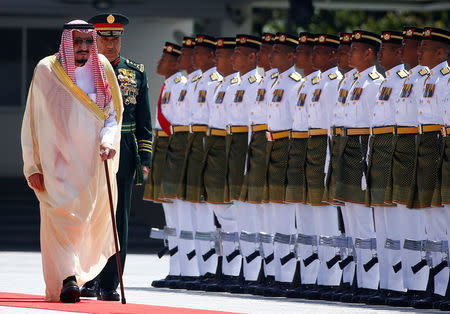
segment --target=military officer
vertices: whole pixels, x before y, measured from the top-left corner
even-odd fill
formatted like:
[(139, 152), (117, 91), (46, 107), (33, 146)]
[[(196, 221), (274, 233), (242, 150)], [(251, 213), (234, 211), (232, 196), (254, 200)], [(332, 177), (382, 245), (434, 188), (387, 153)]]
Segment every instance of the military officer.
[(402, 33), (390, 30), (381, 32), (382, 43), (378, 57), (379, 64), (385, 69), (385, 77), (377, 94), (374, 108), (371, 119), (371, 136), (369, 141), (368, 170), (367, 178), (368, 186), (366, 193), (366, 205), (373, 208), (375, 220), (380, 279), (380, 290), (378, 294), (368, 299), (366, 304), (386, 304), (386, 297), (398, 297), (404, 290), (401, 270), (391, 266), (400, 262), (401, 231), (403, 223), (401, 212), (386, 204), (385, 195), (389, 180), (390, 181), (395, 128), (395, 101), (402, 88), (404, 81), (408, 78), (408, 73), (401, 62), (401, 53)]
[[(134, 184), (143, 184), (143, 175), (147, 174), (151, 165), (152, 147), (151, 120), (148, 93), (147, 76), (143, 65), (120, 55), (121, 39), (123, 28), (129, 21), (127, 17), (119, 14), (99, 14), (89, 20), (95, 27), (99, 36), (97, 42), (99, 52), (107, 57), (114, 69), (122, 92), (124, 107), (122, 129), (120, 163), (119, 170), (117, 174), (118, 190), (118, 203), (116, 215), (117, 229), (119, 238), (122, 269), (124, 269), (128, 238), (128, 221), (130, 213), (132, 188)], [(98, 299), (119, 301), (119, 296), (116, 290), (119, 283), (115, 256), (112, 256), (103, 270), (98, 277), (100, 288)], [(91, 294), (86, 289), (84, 293)]]
[[(374, 293), (378, 287), (379, 275), (378, 266), (373, 259), (376, 255), (375, 234), (372, 209), (363, 206), (366, 186), (366, 163), (367, 143), (370, 132), (370, 117), (373, 109), (375, 96), (383, 79), (382, 75), (377, 72), (375, 66), (377, 52), (381, 42), (379, 35), (357, 29), (353, 32), (349, 63), (358, 70), (358, 76), (349, 91), (349, 95), (346, 99), (343, 110), (342, 128), (338, 129), (343, 139), (339, 142), (340, 155), (337, 161), (337, 165), (333, 169), (331, 181), (335, 183), (331, 188), (332, 194), (330, 199), (346, 203), (342, 208), (346, 233), (354, 239), (357, 256), (357, 283), (359, 288), (357, 292), (342, 295), (341, 301), (348, 302), (358, 302), (363, 301)], [(362, 267), (370, 261), (374, 263), (374, 267)]]
[[(167, 148), (169, 142), (166, 136), (160, 142), (159, 138), (159, 134), (155, 134), (155, 156), (151, 174), (152, 174), (151, 181), (147, 184), (144, 193), (144, 200), (161, 200), (166, 222), (165, 230), (168, 241), (168, 245), (170, 257), (170, 265), (169, 274), (165, 279), (151, 282), (153, 287), (166, 287), (170, 281), (179, 280), (180, 272), (180, 267), (177, 240), (178, 218), (176, 205), (171, 200), (167, 201), (163, 200), (163, 193), (161, 189), (163, 177), (166, 172), (165, 166), (166, 162)], [(177, 60), (181, 53), (181, 47), (173, 43), (166, 42), (160, 59), (157, 68), (157, 73), (164, 76), (165, 79), (158, 104), (157, 112), (158, 118), (155, 133), (168, 133), (165, 131), (159, 132), (165, 122), (163, 118), (167, 120), (169, 124), (173, 123), (173, 117), (178, 109), (175, 105), (176, 99), (174, 95), (178, 95), (183, 84), (186, 80), (178, 70), (178, 65)], [(162, 147), (163, 140), (165, 149), (157, 149)], [(161, 160), (158, 165), (159, 159), (161, 155)], [(150, 193), (153, 189), (154, 193)]]
[[(419, 61), (430, 68), (430, 73), (424, 82), (418, 106), (419, 133), (418, 140), (417, 168), (415, 172), (416, 178), (415, 187), (418, 192), (414, 196), (412, 204), (407, 204), (413, 208), (423, 208), (425, 227), (428, 241), (446, 241), (446, 234), (449, 223), (448, 210), (444, 207), (430, 208), (442, 205), (440, 185), (438, 181), (438, 161), (440, 157), (440, 145), (441, 139), (439, 129), (447, 120), (446, 116), (448, 108), (445, 100), (450, 69), (447, 62), (449, 52), (450, 32), (441, 29), (425, 27), (419, 52)], [(442, 262), (443, 256), (448, 255), (448, 250), (441, 245), (441, 249), (430, 251), (434, 268), (430, 275), (434, 281), (434, 293), (428, 297), (413, 301), (412, 306), (416, 308), (432, 308), (434, 303), (443, 301), (447, 289), (449, 278), (449, 268), (445, 267), (437, 273), (438, 266)]]

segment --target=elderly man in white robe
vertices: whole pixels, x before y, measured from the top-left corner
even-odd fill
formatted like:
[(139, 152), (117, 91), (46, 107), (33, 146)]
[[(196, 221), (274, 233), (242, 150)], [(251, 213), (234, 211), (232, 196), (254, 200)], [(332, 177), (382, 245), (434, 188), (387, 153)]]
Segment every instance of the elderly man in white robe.
[(105, 170), (102, 163), (108, 158), (114, 209), (117, 201), (116, 173), (118, 168), (121, 118), (123, 106), (117, 81), (110, 63), (104, 56), (97, 53), (96, 36), (93, 25), (81, 20), (76, 20), (64, 25), (59, 52), (40, 61), (35, 69), (28, 96), (22, 127), (21, 136), (25, 177), (39, 200), (41, 220), (40, 238), (44, 279), (46, 284), (46, 301), (79, 302), (80, 295), (79, 286), (96, 276), (115, 252)]

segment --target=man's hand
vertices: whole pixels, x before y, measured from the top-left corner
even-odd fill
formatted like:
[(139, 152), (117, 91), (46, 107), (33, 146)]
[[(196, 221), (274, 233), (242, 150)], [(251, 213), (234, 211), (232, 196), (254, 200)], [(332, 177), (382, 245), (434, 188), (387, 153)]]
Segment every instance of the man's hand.
[(45, 191), (44, 178), (42, 174), (40, 173), (35, 173), (28, 177), (28, 179), (29, 185), (34, 189), (38, 190), (39, 191)]
[(110, 144), (106, 143), (102, 143), (100, 146), (100, 156), (102, 160), (102, 162), (106, 160), (107, 159), (111, 159), (115, 156), (116, 152), (115, 150)]
[(149, 171), (149, 167), (147, 166), (142, 166), (142, 168), (143, 176), (146, 177), (148, 175)]

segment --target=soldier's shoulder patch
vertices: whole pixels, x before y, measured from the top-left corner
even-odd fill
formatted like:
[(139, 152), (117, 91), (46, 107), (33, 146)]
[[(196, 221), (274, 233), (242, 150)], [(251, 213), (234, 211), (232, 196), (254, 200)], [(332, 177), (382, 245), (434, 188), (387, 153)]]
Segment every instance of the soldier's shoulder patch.
[(330, 80), (333, 80), (337, 78), (338, 77), (336, 73), (333, 72), (328, 75), (328, 76)]
[(420, 75), (423, 76), (428, 74), (429, 73), (428, 69), (424, 67), (425, 68), (422, 68), (419, 72)]
[(233, 84), (231, 85), (238, 83), (239, 80), (238, 77), (233, 77), (235, 78), (231, 79), (230, 84)]
[(252, 84), (257, 81), (257, 77), (256, 79), (255, 75), (251, 75), (248, 79), (249, 83)]
[(290, 74), (289, 77), (295, 81), (297, 82), (301, 80), (302, 76), (298, 73), (296, 72), (294, 72)]
[(133, 61), (129, 59), (126, 59), (125, 63), (130, 67), (134, 69), (139, 71), (140, 72), (144, 72), (145, 68), (143, 64), (140, 64)]
[(376, 79), (380, 78), (380, 75), (376, 72), (372, 72), (368, 74), (369, 76), (372, 80), (376, 80)]
[(403, 69), (398, 71), (397, 70), (397, 75), (402, 79), (406, 78), (407, 76), (408, 78), (408, 72)]
[(201, 75), (195, 75), (192, 79), (191, 81), (194, 82), (198, 81), (201, 77)]
[(316, 77), (313, 78), (311, 82), (312, 82), (313, 85), (315, 85), (319, 83), (320, 79), (317, 75)]
[(174, 78), (174, 82), (177, 83), (179, 83), (182, 79), (182, 77), (180, 76), (178, 76)]
[(277, 78), (279, 74), (280, 73), (276, 72), (272, 74), (271, 77), (273, 79)]
[(213, 81), (217, 81), (219, 78), (219, 76), (217, 72), (215, 72), (210, 75), (210, 79)]
[(450, 73), (450, 68), (447, 66), (445, 67), (440, 70), (441, 74), (445, 76), (446, 75), (449, 73)]

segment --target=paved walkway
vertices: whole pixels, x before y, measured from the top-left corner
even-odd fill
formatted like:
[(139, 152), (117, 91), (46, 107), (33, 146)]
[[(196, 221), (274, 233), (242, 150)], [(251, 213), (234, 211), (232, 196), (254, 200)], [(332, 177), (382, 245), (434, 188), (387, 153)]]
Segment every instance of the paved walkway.
[[(156, 255), (147, 255), (129, 254), (127, 258), (124, 280), (127, 303), (133, 303), (198, 309), (217, 310), (241, 313), (340, 313), (350, 314), (355, 313), (387, 313), (416, 312), (412, 309), (398, 309), (382, 306), (352, 305), (322, 301), (295, 300), (282, 298), (268, 298), (245, 295), (233, 295), (225, 293), (210, 293), (193, 291), (162, 289), (156, 289), (150, 286), (153, 280), (164, 278), (168, 271), (168, 258), (159, 260)], [(45, 287), (42, 274), (40, 252), (0, 252), (0, 291), (44, 295)], [(0, 313), (57, 313), (54, 311), (25, 309), (0, 306)], [(431, 313), (434, 311), (420, 311), (420, 313)]]

